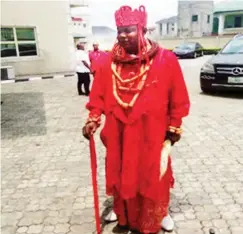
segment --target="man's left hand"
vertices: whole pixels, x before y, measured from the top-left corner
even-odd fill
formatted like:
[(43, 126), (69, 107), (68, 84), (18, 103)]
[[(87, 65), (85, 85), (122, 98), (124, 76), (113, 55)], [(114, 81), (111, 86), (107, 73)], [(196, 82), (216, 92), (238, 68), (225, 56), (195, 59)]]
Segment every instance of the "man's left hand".
[(167, 130), (165, 140), (170, 140), (172, 144), (173, 145), (181, 139), (181, 135), (179, 134), (168, 131)]

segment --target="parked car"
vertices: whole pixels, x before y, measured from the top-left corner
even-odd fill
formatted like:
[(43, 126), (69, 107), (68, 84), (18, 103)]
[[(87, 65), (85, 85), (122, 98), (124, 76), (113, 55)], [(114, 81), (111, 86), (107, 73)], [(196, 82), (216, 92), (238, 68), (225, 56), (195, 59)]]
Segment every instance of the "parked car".
[(225, 47), (216, 55), (211, 58), (205, 63), (201, 69), (200, 76), (200, 84), (202, 92), (208, 92), (216, 90), (239, 90), (243, 91), (243, 35), (237, 35), (225, 45)]
[(196, 58), (200, 56), (203, 56), (203, 49), (202, 45), (196, 42), (185, 42), (180, 45), (174, 48), (173, 51), (177, 57), (182, 58)]

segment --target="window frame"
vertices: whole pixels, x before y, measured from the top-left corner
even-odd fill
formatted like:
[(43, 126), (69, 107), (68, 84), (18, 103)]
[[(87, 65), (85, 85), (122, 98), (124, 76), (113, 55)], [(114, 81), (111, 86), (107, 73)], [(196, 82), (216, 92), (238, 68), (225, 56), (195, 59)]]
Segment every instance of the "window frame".
[[(2, 57), (0, 57), (2, 61), (3, 60), (8, 60), (19, 59), (21, 60), (30, 58), (39, 58), (39, 50), (37, 36), (37, 28), (34, 26), (11, 26), (1, 25), (1, 29), (4, 28), (9, 28), (13, 29), (13, 33), (14, 39), (13, 41), (0, 41), (0, 45), (12, 44), (15, 45), (16, 52), (16, 56)], [(19, 41), (18, 42), (16, 29), (19, 29), (17, 28), (26, 29), (33, 29), (34, 31), (34, 40), (21, 40)], [(36, 54), (38, 55), (24, 56), (20, 56), (19, 45), (20, 44), (34, 44), (36, 47)]]

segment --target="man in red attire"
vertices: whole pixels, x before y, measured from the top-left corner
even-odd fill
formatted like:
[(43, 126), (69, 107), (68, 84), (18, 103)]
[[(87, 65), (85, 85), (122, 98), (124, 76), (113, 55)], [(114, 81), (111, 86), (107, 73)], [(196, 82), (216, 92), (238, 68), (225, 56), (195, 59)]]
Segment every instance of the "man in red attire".
[(86, 106), (89, 111), (89, 117), (83, 129), (83, 134), (87, 139), (94, 133), (100, 125), (102, 113), (107, 117), (101, 133), (101, 139), (106, 148), (106, 194), (114, 196), (114, 211), (118, 221), (116, 229), (136, 231), (143, 233), (158, 233), (162, 226), (166, 230), (165, 219), (172, 220), (168, 215), (168, 209), (170, 197), (170, 189), (173, 185), (173, 179), (170, 157), (169, 159), (166, 172), (161, 179), (161, 151), (165, 140), (169, 139), (174, 145), (180, 138), (182, 118), (188, 115), (190, 104), (187, 90), (178, 60), (172, 52), (159, 47), (156, 43), (145, 38), (147, 19), (147, 14), (143, 5), (134, 10), (128, 6), (123, 6), (115, 13), (115, 17), (118, 33), (117, 37), (118, 41), (110, 54), (103, 59), (102, 64), (96, 72), (96, 77), (90, 95), (90, 99)]
[(95, 75), (96, 71), (97, 70), (99, 65), (99, 61), (103, 60), (102, 59), (102, 56), (106, 55), (106, 53), (100, 50), (99, 49), (99, 45), (96, 41), (94, 44), (93, 42), (93, 52), (92, 50), (89, 54), (89, 57), (91, 65), (91, 70), (92, 68), (93, 75)]

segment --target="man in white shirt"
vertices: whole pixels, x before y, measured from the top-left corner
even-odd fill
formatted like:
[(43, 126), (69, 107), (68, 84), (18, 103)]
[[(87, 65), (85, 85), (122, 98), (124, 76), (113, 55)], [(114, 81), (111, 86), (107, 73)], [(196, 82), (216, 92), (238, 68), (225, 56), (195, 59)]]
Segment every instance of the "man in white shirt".
[[(84, 47), (81, 43), (77, 44), (76, 59), (76, 70), (78, 78), (77, 86), (78, 94), (80, 95), (84, 95), (88, 96), (90, 92), (89, 88), (90, 84), (90, 70), (91, 72), (89, 57), (88, 52), (87, 54), (84, 50)], [(84, 90), (85, 92), (82, 91), (82, 85), (84, 85)]]

